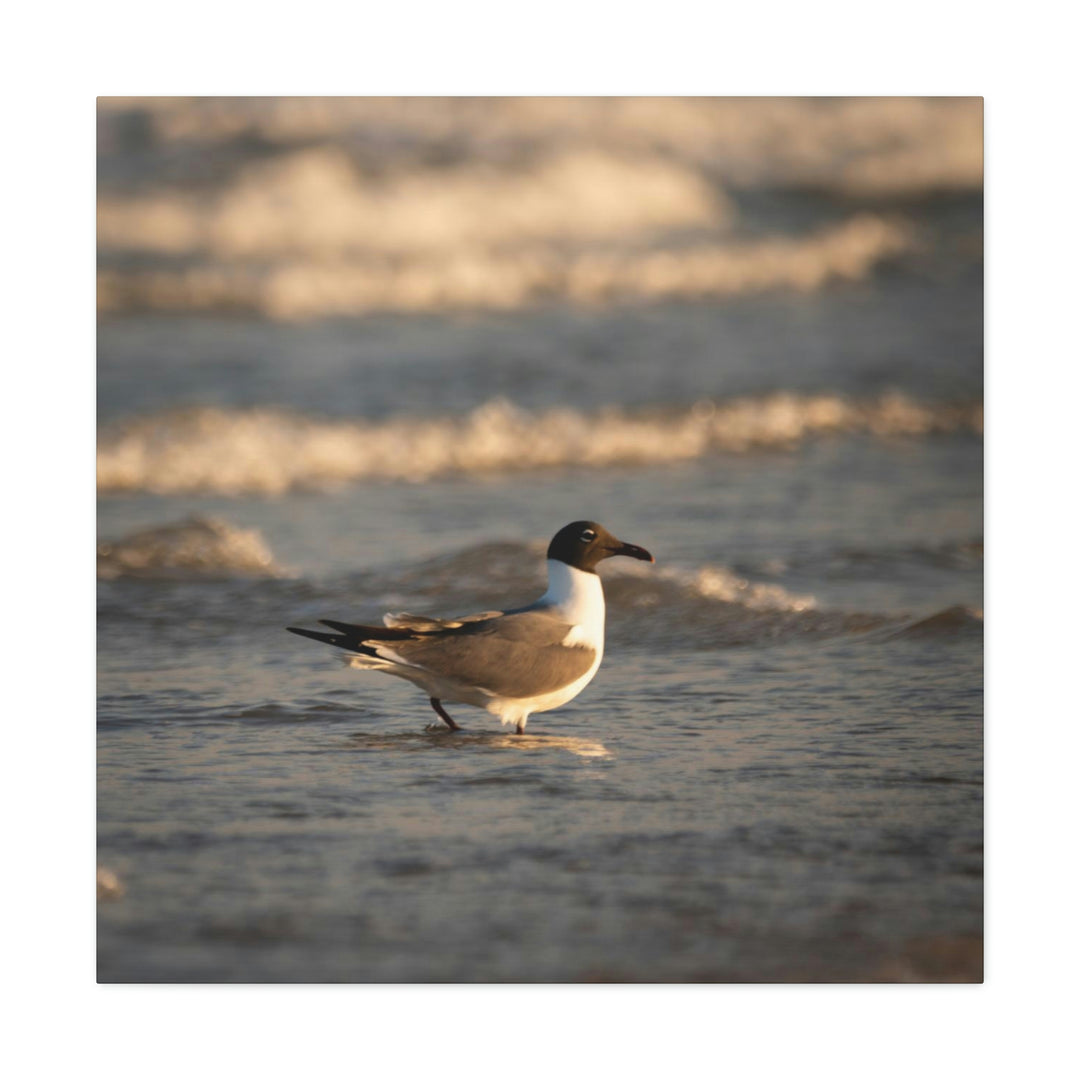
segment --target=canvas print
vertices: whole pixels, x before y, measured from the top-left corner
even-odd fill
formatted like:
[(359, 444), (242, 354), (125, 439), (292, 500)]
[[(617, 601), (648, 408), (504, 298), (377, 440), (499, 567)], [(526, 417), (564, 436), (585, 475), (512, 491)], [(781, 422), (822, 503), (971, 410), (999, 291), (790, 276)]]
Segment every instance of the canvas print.
[(98, 99), (97, 979), (105, 983), (978, 983), (983, 971), (983, 466), (982, 101), (978, 98), (131, 98)]

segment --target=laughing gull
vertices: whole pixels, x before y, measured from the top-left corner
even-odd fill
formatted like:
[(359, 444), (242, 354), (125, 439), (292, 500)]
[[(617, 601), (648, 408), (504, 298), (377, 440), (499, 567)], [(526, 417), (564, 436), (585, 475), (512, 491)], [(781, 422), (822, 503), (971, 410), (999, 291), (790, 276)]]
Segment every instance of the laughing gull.
[(522, 734), (530, 714), (558, 708), (578, 695), (593, 678), (603, 657), (605, 610), (603, 589), (595, 568), (602, 559), (622, 555), (654, 563), (652, 555), (641, 547), (619, 541), (602, 526), (592, 521), (575, 521), (556, 533), (547, 550), (548, 589), (540, 599), (526, 607), (504, 611), (489, 611), (449, 620), (404, 614), (384, 615), (384, 627), (318, 620), (336, 632), (332, 634), (288, 626), (288, 631), (350, 651), (349, 666), (388, 673), (412, 682), (429, 694), (431, 706), (452, 731), (462, 730), (441, 705), (444, 701), (482, 707)]

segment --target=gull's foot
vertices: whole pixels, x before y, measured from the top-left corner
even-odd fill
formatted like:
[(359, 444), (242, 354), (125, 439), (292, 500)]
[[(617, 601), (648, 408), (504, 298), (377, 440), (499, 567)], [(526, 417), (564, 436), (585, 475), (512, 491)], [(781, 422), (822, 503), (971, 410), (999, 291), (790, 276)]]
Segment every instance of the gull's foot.
[(518, 722), (516, 729), (516, 734), (520, 736), (524, 734), (525, 730), (525, 726), (524, 722)]
[(431, 706), (452, 732), (463, 730), (443, 708), (440, 700), (433, 697), (429, 699)]

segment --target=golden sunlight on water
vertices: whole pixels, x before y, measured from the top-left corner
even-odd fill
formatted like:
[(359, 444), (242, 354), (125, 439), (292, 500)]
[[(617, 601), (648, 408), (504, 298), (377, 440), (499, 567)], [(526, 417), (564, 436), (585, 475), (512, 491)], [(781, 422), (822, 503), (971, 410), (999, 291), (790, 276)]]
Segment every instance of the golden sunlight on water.
[(439, 725), (434, 724), (421, 733), (386, 734), (378, 733), (357, 733), (349, 737), (350, 746), (361, 751), (502, 751), (507, 750), (530, 753), (549, 751), (559, 751), (583, 758), (611, 758), (613, 753), (601, 743), (581, 738), (547, 735), (515, 734), (501, 731), (481, 732), (465, 731), (454, 733)]

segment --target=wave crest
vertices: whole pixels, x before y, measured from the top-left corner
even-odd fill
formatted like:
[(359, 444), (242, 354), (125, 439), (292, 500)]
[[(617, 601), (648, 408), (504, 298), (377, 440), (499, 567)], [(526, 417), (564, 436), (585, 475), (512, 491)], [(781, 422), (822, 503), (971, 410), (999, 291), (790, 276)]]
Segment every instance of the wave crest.
[(379, 422), (339, 421), (307, 417), (275, 409), (228, 410), (208, 407), (171, 411), (111, 424), (100, 432), (97, 460), (99, 491), (204, 492), (231, 495), (250, 493), (278, 494), (290, 489), (364, 480), (424, 481), (438, 476), (567, 467), (649, 466), (691, 461), (713, 453), (789, 447), (805, 439), (828, 434), (868, 434), (876, 436), (922, 436), (938, 432), (982, 431), (982, 404), (923, 404), (897, 392), (859, 403), (836, 395), (783, 395), (699, 403), (684, 409), (635, 413), (612, 407), (593, 414), (562, 408), (532, 414), (503, 400), (490, 401), (461, 418), (397, 418)]
[(171, 165), (184, 150), (205, 160), (211, 147), (220, 159), (222, 145), (288, 149), (332, 142), (347, 145), (360, 166), (373, 171), (397, 168), (430, 169), (434, 161), (484, 157), (498, 162), (529, 161), (539, 154), (584, 146), (615, 154), (652, 154), (716, 171), (726, 183), (777, 188), (817, 188), (843, 193), (920, 193), (937, 190), (980, 190), (982, 182), (982, 99), (907, 97), (896, 98), (594, 97), (411, 98), (361, 97), (98, 98), (99, 114), (113, 145), (125, 120), (138, 116), (140, 137), (167, 151)]
[(170, 265), (101, 268), (98, 277), (98, 306), (102, 312), (151, 311), (242, 311), (284, 321), (383, 312), (441, 312), (461, 310), (518, 310), (555, 299), (581, 304), (597, 304), (726, 298), (777, 291), (814, 292), (836, 282), (865, 280), (885, 261), (914, 250), (915, 240), (909, 227), (876, 215), (860, 214), (807, 236), (693, 244), (656, 250), (567, 250), (556, 244), (531, 243), (511, 250), (478, 247), (411, 253), (400, 258), (367, 253), (344, 257), (286, 256), (272, 263), (204, 261), (181, 267)]
[[(649, 581), (652, 585), (708, 601), (718, 601), (739, 606), (754, 611), (780, 611), (801, 612), (816, 609), (817, 602), (814, 596), (795, 594), (775, 584), (753, 582), (724, 566), (707, 566), (692, 570), (664, 567), (649, 567), (619, 561), (608, 572), (607, 581), (612, 582), (621, 578)], [(642, 597), (637, 602), (641, 607)]]
[[(353, 316), (375, 311), (520, 310), (555, 299), (573, 304), (729, 297), (767, 290), (808, 291), (870, 277), (884, 261), (899, 255), (916, 266), (931, 249), (909, 214), (886, 209), (897, 197), (920, 198), (944, 191), (976, 194), (982, 187), (982, 104), (980, 99), (494, 98), (481, 99), (169, 99), (99, 99), (100, 151), (98, 203), (100, 311), (245, 311), (277, 319)], [(754, 190), (773, 200), (778, 192), (827, 192), (852, 214), (807, 236), (795, 220), (754, 209)], [(868, 198), (881, 204), (881, 214), (858, 214)], [(762, 216), (773, 235), (762, 240)]]
[(723, 196), (702, 177), (678, 162), (569, 148), (538, 160), (528, 171), (504, 169), (485, 161), (464, 162), (454, 167), (364, 177), (341, 146), (320, 146), (252, 162), (216, 195), (164, 189), (142, 195), (102, 195), (98, 205), (99, 243), (106, 249), (168, 254), (207, 254), (224, 259), (296, 256), (331, 258), (355, 254), (394, 256), (493, 248), (523, 243), (602, 240), (652, 234), (656, 230), (724, 226), (732, 211)]
[(982, 610), (962, 605), (955, 605), (910, 623), (897, 632), (896, 637), (929, 638), (941, 636), (953, 636), (959, 633), (971, 632), (982, 633), (984, 619)]
[(216, 519), (193, 517), (181, 522), (138, 531), (112, 542), (99, 543), (97, 551), (97, 576), (103, 579), (126, 577), (156, 578), (217, 577), (240, 575), (278, 577), (283, 575), (258, 530), (243, 530)]

